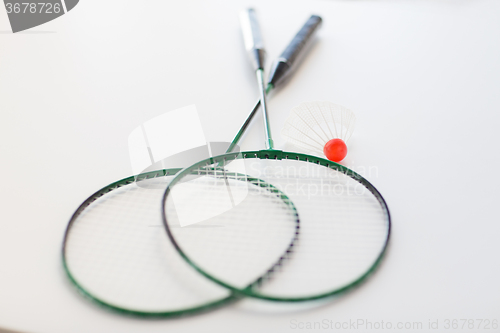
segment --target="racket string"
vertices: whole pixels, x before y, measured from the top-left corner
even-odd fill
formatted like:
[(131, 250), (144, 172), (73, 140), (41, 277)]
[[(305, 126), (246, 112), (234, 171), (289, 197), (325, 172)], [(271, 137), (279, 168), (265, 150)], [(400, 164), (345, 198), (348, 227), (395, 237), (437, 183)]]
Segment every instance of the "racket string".
[[(221, 238), (217, 250), (224, 249), (224, 255), (215, 253), (209, 254), (232, 263), (230, 272), (220, 269), (205, 256), (199, 255), (214, 245), (204, 234), (195, 234), (187, 231), (183, 238), (174, 233), (173, 237), (191, 261), (216, 280), (243, 289), (249, 282), (248, 276), (263, 276), (260, 281), (265, 282), (253, 288), (252, 295), (266, 295), (271, 297), (294, 298), (309, 297), (341, 289), (360, 279), (375, 266), (386, 246), (389, 230), (389, 218), (387, 209), (377, 194), (362, 178), (351, 171), (338, 165), (309, 156), (285, 153), (282, 160), (278, 158), (279, 153), (261, 152), (227, 156), (223, 163), (224, 171), (212, 170), (213, 176), (225, 180), (208, 186), (202, 182), (194, 183), (191, 190), (204, 195), (192, 197), (192, 202), (196, 207), (211, 206), (223, 201), (220, 196), (227, 183), (237, 182), (236, 174), (244, 174), (249, 183), (270, 194), (278, 193), (283, 209), (291, 209), (285, 203), (293, 202), (301, 222), (297, 226), (297, 239), (278, 233), (273, 234), (274, 241), (282, 243), (287, 250), (272, 260), (277, 263), (272, 270), (265, 274), (258, 265), (238, 264), (239, 251), (232, 248), (246, 242), (245, 246), (251, 247), (253, 242), (258, 243), (261, 232), (270, 232), (263, 229), (255, 235), (250, 232), (252, 225), (267, 217), (271, 223), (277, 223), (261, 207), (265, 202), (250, 201), (246, 209), (250, 215), (242, 219), (243, 214), (235, 207), (224, 210), (224, 219), (248, 225), (250, 230), (240, 229), (237, 245)], [(214, 158), (215, 163), (203, 165), (205, 175), (209, 174), (208, 169), (216, 167), (219, 160)], [(224, 237), (231, 238), (234, 229), (228, 229)], [(172, 223), (171, 215), (166, 211), (167, 225)], [(234, 274), (233, 271), (242, 271), (242, 275)], [(264, 254), (269, 250), (262, 248)]]
[(68, 232), (65, 244), (65, 261), (70, 274), (84, 291), (100, 301), (117, 307), (146, 312), (176, 311), (220, 301), (231, 296), (227, 290), (212, 283), (198, 274), (180, 258), (166, 236), (158, 209), (164, 189), (172, 177), (162, 177), (158, 179), (150, 179), (120, 187), (95, 200), (77, 216)]

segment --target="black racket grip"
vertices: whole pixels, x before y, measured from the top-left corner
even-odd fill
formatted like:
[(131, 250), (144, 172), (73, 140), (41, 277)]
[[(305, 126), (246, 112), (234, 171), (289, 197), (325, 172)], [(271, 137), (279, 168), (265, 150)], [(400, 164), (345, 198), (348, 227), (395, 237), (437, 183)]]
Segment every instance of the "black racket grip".
[(304, 52), (303, 52), (321, 26), (322, 22), (322, 18), (316, 15), (312, 15), (303, 26), (288, 45), (274, 64), (271, 70), (268, 83), (273, 85), (276, 87), (286, 76), (290, 74), (294, 67), (300, 59)]

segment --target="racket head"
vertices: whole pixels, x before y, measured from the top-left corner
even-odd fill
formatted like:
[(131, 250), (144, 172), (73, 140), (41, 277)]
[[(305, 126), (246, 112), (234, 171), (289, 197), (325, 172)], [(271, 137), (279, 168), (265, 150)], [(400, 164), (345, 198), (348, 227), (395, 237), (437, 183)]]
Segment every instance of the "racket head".
[[(358, 285), (374, 272), (381, 262), (387, 249), (391, 230), (391, 220), (388, 206), (379, 191), (362, 176), (342, 165), (311, 155), (273, 150), (264, 150), (225, 154), (201, 161), (179, 172), (166, 189), (162, 201), (162, 218), (168, 236), (181, 256), (195, 269), (205, 277), (239, 295), (268, 300), (286, 302), (298, 302), (320, 299), (342, 293)], [(175, 225), (180, 222), (174, 198), (177, 186), (191, 182), (189, 175), (224, 164), (228, 174), (237, 171), (241, 174), (246, 174), (248, 178), (258, 178), (276, 188), (295, 205), (301, 218), (300, 227), (300, 236), (287, 251), (285, 256), (269, 275), (262, 272), (251, 272), (254, 276), (263, 275), (268, 277), (265, 283), (251, 285), (223, 272), (215, 265), (213, 260), (208, 261), (198, 254), (214, 244), (211, 240), (195, 234), (196, 240), (180, 236)], [(328, 191), (312, 198), (307, 198), (297, 190), (304, 181), (289, 176), (281, 177), (283, 170), (289, 167), (296, 170), (304, 167), (309, 176), (305, 177), (306, 184), (325, 181), (334, 187), (340, 183), (348, 191), (358, 186), (363, 190), (356, 195), (349, 197)], [(233, 209), (228, 209), (226, 204), (225, 211), (217, 216), (222, 220), (236, 221), (247, 218)], [(193, 192), (217, 193), (220, 189), (202, 184), (200, 188), (193, 186)], [(330, 177), (333, 173), (337, 178), (333, 180), (314, 176), (315, 172), (324, 172)], [(328, 269), (319, 269), (310, 263), (315, 260), (322, 261)], [(205, 197), (192, 204), (195, 208), (208, 202)], [(240, 253), (227, 247), (224, 253), (217, 254), (222, 258), (229, 253)], [(259, 216), (250, 217), (250, 221), (258, 221)], [(339, 267), (327, 267), (330, 261)], [(276, 170), (284, 161), (291, 165), (282, 165), (280, 170)], [(253, 210), (258, 212), (261, 208), (256, 205)], [(201, 249), (192, 249), (193, 244)], [(211, 203), (218, 201), (210, 198)], [(282, 237), (276, 233), (277, 239)], [(352, 260), (357, 262), (351, 265)]]
[[(231, 303), (239, 299), (236, 295), (201, 277), (181, 260), (164, 233), (160, 218), (159, 203), (167, 184), (180, 169), (167, 169), (144, 173), (122, 179), (103, 188), (93, 194), (80, 205), (72, 216), (65, 231), (62, 249), (62, 261), (64, 270), (69, 280), (79, 293), (101, 307), (123, 314), (144, 317), (179, 317), (209, 311)], [(157, 298), (167, 296), (169, 287), (184, 290), (177, 293), (176, 297), (191, 297), (189, 301), (170, 304), (161, 302)], [(172, 272), (163, 268), (173, 263), (175, 268), (181, 271), (179, 279), (167, 279)], [(130, 251), (134, 252), (137, 246), (138, 255), (130, 257)], [(120, 271), (116, 271), (112, 265), (119, 265)], [(159, 297), (151, 297), (153, 293), (157, 293)], [(99, 270), (99, 274), (93, 274), (95, 270)], [(189, 281), (180, 282), (184, 278)], [(201, 294), (193, 296), (197, 291)], [(147, 271), (142, 274), (141, 269)], [(135, 278), (129, 277), (138, 274)]]
[[(159, 207), (165, 189), (169, 182), (181, 168), (147, 172), (120, 180), (105, 187), (93, 194), (80, 205), (71, 218), (65, 232), (62, 251), (62, 260), (64, 269), (69, 279), (79, 292), (96, 304), (120, 313), (144, 317), (179, 317), (209, 311), (234, 302), (241, 297), (203, 277), (180, 257), (173, 247), (163, 229)], [(269, 262), (266, 273), (255, 278), (252, 284), (260, 283), (282, 259), (283, 255), (298, 237), (298, 217), (292, 203), (283, 198), (280, 202), (280, 207), (285, 209), (276, 213), (291, 222), (287, 227), (290, 239), (278, 249), (279, 257), (275, 262)], [(277, 191), (263, 181), (259, 183), (266, 196), (274, 196)], [(245, 182), (250, 181), (242, 175), (235, 175)], [(199, 230), (206, 232), (207, 228)]]

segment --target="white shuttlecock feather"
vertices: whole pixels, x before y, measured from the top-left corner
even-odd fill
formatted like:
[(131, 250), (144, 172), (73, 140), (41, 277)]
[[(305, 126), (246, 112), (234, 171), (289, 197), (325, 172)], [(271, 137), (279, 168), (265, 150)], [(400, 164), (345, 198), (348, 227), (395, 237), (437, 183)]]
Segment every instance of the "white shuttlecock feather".
[(336, 162), (341, 161), (347, 153), (347, 148), (346, 144), (352, 135), (355, 126), (356, 118), (352, 111), (342, 106), (330, 102), (322, 101), (317, 101), (313, 102), (305, 102), (293, 108), (290, 115), (286, 121), (283, 129), (281, 133), (290, 143), (309, 152), (317, 154), (323, 154), (329, 159)]

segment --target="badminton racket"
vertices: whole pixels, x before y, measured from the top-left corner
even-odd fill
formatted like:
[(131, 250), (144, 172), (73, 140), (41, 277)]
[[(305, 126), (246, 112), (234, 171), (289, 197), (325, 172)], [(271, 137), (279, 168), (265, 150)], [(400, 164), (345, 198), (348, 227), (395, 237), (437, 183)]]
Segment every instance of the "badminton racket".
[[(267, 130), (265, 140), (267, 149), (226, 154), (203, 160), (179, 172), (166, 188), (162, 202), (162, 216), (166, 232), (180, 256), (190, 265), (208, 279), (240, 295), (276, 301), (295, 302), (319, 299), (344, 292), (360, 284), (378, 267), (386, 251), (391, 227), (389, 209), (380, 192), (365, 178), (344, 166), (316, 156), (277, 150), (273, 149), (271, 132)], [(263, 187), (249, 179), (258, 179), (281, 191), (275, 196), (284, 196), (293, 202), (300, 216), (300, 237), (287, 251), (283, 258), (274, 248), (273, 240), (281, 244), (290, 241), (285, 224), (278, 220), (269, 227), (273, 232), (269, 234), (252, 228), (258, 226), (263, 216), (272, 215), (279, 209), (280, 200), (273, 199), (277, 205), (262, 205), (253, 192), (258, 192)], [(307, 26), (299, 32), (290, 45), (294, 45), (285, 56), (294, 60), (308, 30)], [(221, 228), (203, 232), (183, 227), (188, 224), (200, 227), (217, 225)], [(290, 67), (285, 61), (274, 67), (273, 73)], [(261, 264), (278, 261), (279, 265), (273, 266), (273, 274), (268, 274), (268, 266)], [(319, 25), (322, 19), (312, 16), (308, 27)], [(252, 283), (260, 276), (266, 277), (258, 284)], [(263, 117), (267, 128), (269, 128), (268, 119)]]

